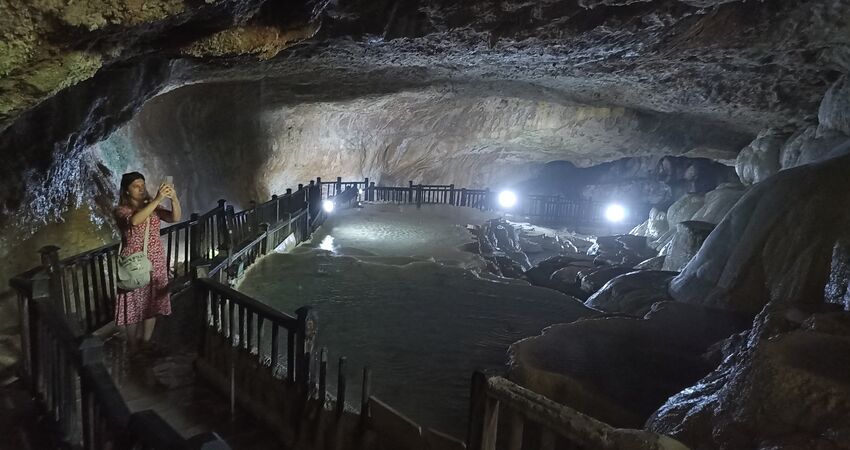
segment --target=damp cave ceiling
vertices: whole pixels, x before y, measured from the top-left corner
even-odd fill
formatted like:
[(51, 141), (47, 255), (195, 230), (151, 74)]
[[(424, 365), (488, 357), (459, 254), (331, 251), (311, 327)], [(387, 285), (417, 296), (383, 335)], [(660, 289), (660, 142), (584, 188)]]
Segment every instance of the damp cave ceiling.
[[(407, 105), (413, 96), (421, 109), (436, 118), (443, 103), (473, 115), (475, 108), (505, 99), (529, 114), (515, 123), (535, 122), (541, 104), (561, 115), (590, 110), (613, 112), (590, 122), (573, 121), (573, 135), (586, 137), (570, 146), (551, 139), (568, 150), (560, 154), (547, 148), (531, 160), (571, 159), (584, 165), (634, 154), (686, 154), (728, 161), (764, 127), (798, 127), (812, 120), (825, 90), (850, 64), (850, 0), (747, 2), (679, 1), (477, 1), (409, 0), (385, 1), (282, 1), (230, 0), (205, 3), (159, 0), (139, 4), (91, 1), (71, 4), (45, 1), (0, 0), (6, 32), (0, 43), (6, 51), (0, 60), (0, 149), (11, 158), (5, 169), (4, 197), (22, 199), (22, 194), (47, 176), (52, 167), (78, 155), (132, 119), (150, 99), (163, 93), (161, 104), (187, 86), (204, 95), (197, 102), (227, 102), (222, 98), (247, 93), (261, 97), (258, 113), (327, 104), (356, 118), (363, 110), (376, 117), (397, 112), (375, 107), (381, 104)], [(615, 135), (616, 144), (584, 145), (606, 134)], [(518, 153), (539, 143), (533, 139), (512, 149)], [(517, 118), (490, 114), (501, 126)]]

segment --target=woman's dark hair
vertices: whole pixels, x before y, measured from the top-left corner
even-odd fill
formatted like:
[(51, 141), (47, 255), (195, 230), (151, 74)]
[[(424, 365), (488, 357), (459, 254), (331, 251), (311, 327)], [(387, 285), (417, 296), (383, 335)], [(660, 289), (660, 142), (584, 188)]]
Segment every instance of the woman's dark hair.
[[(122, 175), (120, 184), (119, 201), (119, 205), (124, 206), (131, 206), (130, 198), (128, 194), (129, 186), (135, 181), (139, 179), (145, 180), (145, 177), (141, 173), (137, 172), (130, 172)], [(149, 201), (149, 194), (146, 194), (148, 198)]]

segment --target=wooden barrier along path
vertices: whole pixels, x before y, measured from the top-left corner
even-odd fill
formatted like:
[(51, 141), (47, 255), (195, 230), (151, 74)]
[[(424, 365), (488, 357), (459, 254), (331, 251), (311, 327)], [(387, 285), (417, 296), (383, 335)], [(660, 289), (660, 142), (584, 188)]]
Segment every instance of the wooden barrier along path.
[[(312, 307), (303, 306), (292, 315), (280, 312), (231, 288), (246, 270), (263, 256), (288, 243), (295, 245), (310, 238), (314, 230), (325, 221), (323, 202), (333, 202), (338, 210), (355, 206), (359, 201), (444, 205), (494, 210), (494, 193), (488, 190), (458, 189), (454, 185), (414, 185), (412, 181), (405, 187), (375, 186), (370, 180), (325, 183), (320, 178), (238, 213), (223, 200), (203, 215), (192, 214), (188, 220), (161, 230), (174, 302), (189, 309), (180, 317), (182, 330), (196, 330), (196, 344), (190, 349), (196, 373), (221, 395), (220, 408), (233, 418), (246, 413), (253, 418), (239, 423), (254, 439), (242, 440), (232, 432), (230, 444), (213, 432), (224, 423), (214, 411), (179, 429), (161, 417), (164, 410), (143, 409), (131, 412), (130, 403), (155, 404), (142, 398), (131, 399), (113, 366), (123, 364), (121, 352), (106, 352), (99, 332), (113, 320), (118, 243), (112, 244), (61, 260), (58, 247), (43, 247), (41, 265), (9, 280), (19, 297), (24, 376), (29, 380), (30, 389), (69, 445), (84, 449), (123, 448), (165, 449), (216, 448), (385, 449), (678, 448), (646, 445), (658, 436), (633, 430), (617, 430), (500, 378), (473, 374), (468, 435), (462, 440), (422, 427), (371, 395), (370, 376), (368, 367), (361, 370), (362, 395), (358, 409), (346, 398), (347, 386), (354, 382), (344, 356), (337, 356), (338, 380), (328, 380), (327, 368), (332, 359), (327, 348), (314, 348), (320, 321)], [(572, 224), (594, 224), (601, 218), (599, 205), (550, 196), (526, 196), (515, 213), (544, 220), (562, 220)], [(217, 395), (197, 387), (206, 401)], [(166, 343), (174, 352), (181, 337)], [(612, 444), (640, 444), (642, 447), (613, 447)], [(336, 395), (330, 394), (327, 387), (336, 385)]]

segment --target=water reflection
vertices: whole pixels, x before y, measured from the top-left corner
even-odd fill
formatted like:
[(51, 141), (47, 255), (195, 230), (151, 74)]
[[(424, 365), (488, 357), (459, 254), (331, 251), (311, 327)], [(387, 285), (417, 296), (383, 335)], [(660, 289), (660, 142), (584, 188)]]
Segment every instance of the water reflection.
[(334, 237), (330, 235), (326, 235), (322, 240), (319, 246), (320, 249), (332, 252), (334, 251)]

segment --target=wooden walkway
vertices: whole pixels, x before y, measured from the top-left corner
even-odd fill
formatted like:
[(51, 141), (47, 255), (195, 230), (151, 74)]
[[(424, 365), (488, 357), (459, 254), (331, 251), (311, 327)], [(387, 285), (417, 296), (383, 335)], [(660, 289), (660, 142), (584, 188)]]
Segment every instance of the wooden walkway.
[(233, 416), (230, 411), (229, 399), (197, 377), (194, 365), (197, 354), (200, 330), (186, 325), (198, 322), (191, 318), (201, 314), (190, 295), (177, 295), (172, 300), (173, 312), (171, 316), (159, 320), (154, 337), (155, 348), (132, 355), (127, 354), (125, 342), (118, 334), (106, 338), (104, 349), (104, 355), (111, 375), (131, 411), (153, 410), (185, 438), (208, 432), (214, 432), (226, 441), (233, 450), (280, 449), (285, 448), (275, 434), (249, 416), (237, 406)]

